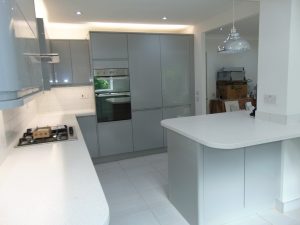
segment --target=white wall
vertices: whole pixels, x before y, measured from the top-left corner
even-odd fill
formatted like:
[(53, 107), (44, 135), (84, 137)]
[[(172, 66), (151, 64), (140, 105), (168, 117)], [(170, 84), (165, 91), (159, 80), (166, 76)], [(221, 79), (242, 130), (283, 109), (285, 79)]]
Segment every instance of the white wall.
[(210, 99), (214, 99), (216, 96), (216, 81), (217, 71), (224, 67), (244, 67), (246, 72), (246, 78), (253, 80), (254, 85), (258, 84), (257, 83), (257, 75), (258, 53), (258, 40), (250, 40), (245, 37), (249, 42), (251, 46), (251, 50), (247, 52), (241, 54), (223, 55), (217, 53), (217, 46), (224, 41), (224, 37), (213, 37), (207, 36), (206, 39), (207, 64), (207, 92), (208, 104)]
[[(260, 44), (259, 53), (258, 76), (258, 106), (257, 119), (262, 119), (285, 124), (290, 123), (300, 122), (299, 88), (300, 78), (299, 73), (300, 43), (300, 4), (299, 0), (261, 0), (260, 21), (260, 31), (259, 40)], [(282, 142), (282, 174), (280, 207), (283, 211), (296, 208), (300, 208), (300, 139), (293, 139), (291, 140), (286, 140)], [(264, 100), (266, 95), (274, 95), (276, 98), (276, 102), (271, 104)]]
[[(290, 8), (284, 1), (278, 0), (270, 0), (266, 1), (261, 1), (260, 28), (259, 40), (260, 42), (259, 56), (258, 73), (258, 112), (280, 114), (285, 114), (287, 106), (287, 82), (289, 54), (289, 36), (290, 30), (288, 25), (290, 20)], [(275, 95), (277, 99), (277, 104), (264, 104), (264, 95)]]
[(34, 100), (21, 107), (13, 109), (0, 111), (0, 165), (6, 157), (8, 153), (9, 149), (17, 144), (17, 138), (23, 133), (27, 126), (31, 121), (37, 114), (37, 102)]
[(51, 91), (47, 91), (42, 94), (37, 98), (37, 102), (38, 112), (42, 114), (45, 113), (66, 112), (70, 111), (91, 110), (95, 110), (95, 104), (93, 86), (80, 86), (78, 87), (66, 87), (52, 88)]
[(300, 75), (299, 71), (300, 49), (300, 1), (294, 0), (291, 7), (292, 12), (291, 16), (290, 45), (291, 46), (289, 56), (289, 70), (288, 89), (287, 110), (287, 114), (290, 115), (300, 114), (300, 104), (296, 104), (299, 102), (299, 91)]

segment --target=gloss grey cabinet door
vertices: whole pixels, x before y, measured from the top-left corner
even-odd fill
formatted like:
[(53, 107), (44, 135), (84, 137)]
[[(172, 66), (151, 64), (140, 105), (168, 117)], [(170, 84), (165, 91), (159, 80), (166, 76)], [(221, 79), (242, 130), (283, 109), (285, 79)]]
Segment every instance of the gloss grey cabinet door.
[(81, 116), (76, 118), (79, 124), (83, 137), (91, 157), (93, 158), (101, 156), (100, 155), (98, 143), (97, 128), (97, 123), (96, 116)]
[(132, 113), (133, 133), (134, 147), (134, 151), (138, 151), (150, 149), (154, 149), (163, 147), (163, 129), (160, 124), (160, 123), (162, 119), (162, 110), (160, 109), (156, 109), (152, 110), (138, 111)]
[(129, 66), (130, 74), (131, 94), (132, 102), (131, 102), (133, 110), (137, 110), (155, 108), (162, 107), (162, 100), (161, 77), (160, 46), (159, 35), (139, 34), (129, 34), (128, 37)]
[(193, 42), (192, 36), (188, 35), (161, 35), (160, 39), (161, 45), (161, 54), (162, 76), (163, 103), (164, 106), (174, 106), (190, 104), (192, 95), (191, 90), (192, 71), (191, 54)]
[(122, 121), (106, 122), (102, 123), (98, 123), (98, 137), (100, 149), (100, 152), (101, 156), (106, 156), (119, 154), (124, 153), (133, 152), (132, 129), (132, 124), (131, 120), (124, 120)]
[(73, 80), (72, 75), (72, 65), (71, 61), (70, 42), (67, 40), (51, 40), (51, 46), (52, 52), (60, 54), (59, 55), (60, 59), (60, 63), (54, 64), (53, 69), (54, 67), (54, 71), (53, 84), (56, 85), (65, 85), (72, 84)]
[(117, 33), (110, 33), (94, 32), (90, 32), (91, 50), (92, 60), (111, 59), (123, 59), (128, 58), (127, 43), (127, 34)]
[(91, 76), (89, 52), (89, 44), (87, 40), (70, 40), (70, 49), (72, 66), (73, 80), (72, 84), (76, 85), (87, 84), (91, 83)]

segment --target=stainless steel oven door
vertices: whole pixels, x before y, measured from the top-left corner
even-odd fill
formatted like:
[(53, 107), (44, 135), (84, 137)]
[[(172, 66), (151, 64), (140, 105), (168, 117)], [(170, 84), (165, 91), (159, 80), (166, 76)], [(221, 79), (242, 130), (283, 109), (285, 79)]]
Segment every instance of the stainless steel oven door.
[(113, 121), (126, 120), (130, 120), (131, 118), (131, 101), (130, 92), (113, 92), (109, 93), (96, 93), (96, 103), (97, 119), (98, 123), (105, 122)]

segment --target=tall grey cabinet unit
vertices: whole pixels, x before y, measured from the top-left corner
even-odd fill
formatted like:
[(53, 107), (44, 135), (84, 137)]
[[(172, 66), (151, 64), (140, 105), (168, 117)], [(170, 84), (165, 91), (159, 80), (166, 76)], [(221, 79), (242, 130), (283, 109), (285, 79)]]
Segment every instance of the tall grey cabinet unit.
[(83, 85), (90, 84), (91, 82), (90, 62), (89, 55), (89, 45), (87, 40), (51, 40), (51, 48), (54, 53), (59, 53), (60, 57), (60, 64), (54, 64), (54, 72), (52, 82), (53, 85)]
[(83, 136), (89, 152), (91, 157), (94, 158), (99, 157), (100, 155), (98, 143), (96, 116), (92, 115), (90, 116), (81, 116), (77, 117), (77, 120), (79, 124)]
[(191, 90), (192, 72), (190, 52), (192, 43), (191, 42), (190, 36), (184, 35), (160, 35), (161, 47), (161, 54), (162, 76), (163, 103), (164, 107), (175, 106), (187, 105), (191, 104), (192, 100), (191, 95), (192, 97)]
[(110, 59), (114, 60), (121, 59), (127, 59), (128, 57), (127, 44), (127, 34), (121, 33), (112, 33), (94, 32), (90, 32), (91, 50), (91, 58), (94, 60), (105, 60)]
[(137, 151), (163, 147), (163, 130), (159, 123), (162, 119), (162, 99), (161, 72), (160, 49), (160, 39), (159, 35), (139, 34), (128, 34), (129, 65), (131, 86), (132, 106), (133, 113), (132, 114), (134, 150)]
[(42, 77), (41, 64), (35, 60), (31, 57), (40, 53), (37, 33), (34, 5), (34, 0), (24, 0), (22, 1), (0, 1), (0, 19), (1, 23), (0, 30), (0, 65), (1, 69), (0, 80), (0, 109), (16, 107), (24, 104), (23, 97), (24, 97), (40, 90), (42, 86)]
[(128, 37), (129, 64), (130, 76), (131, 91), (132, 101), (132, 110), (140, 110), (158, 108), (162, 108), (162, 98), (161, 73), (160, 50), (160, 46), (159, 35), (139, 34), (129, 34)]
[[(161, 49), (161, 64), (162, 68), (163, 112), (163, 119), (175, 118), (178, 117), (189, 116), (194, 114), (194, 66), (194, 62), (193, 58), (194, 52), (193, 35), (160, 35)], [(164, 128), (164, 146), (167, 146), (167, 138), (166, 131)]]

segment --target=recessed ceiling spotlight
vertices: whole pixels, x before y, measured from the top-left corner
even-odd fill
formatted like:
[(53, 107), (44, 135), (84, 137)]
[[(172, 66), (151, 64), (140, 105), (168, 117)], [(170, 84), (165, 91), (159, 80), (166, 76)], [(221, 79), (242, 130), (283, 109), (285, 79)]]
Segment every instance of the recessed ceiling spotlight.
[(81, 11), (77, 11), (76, 14), (77, 15), (79, 16), (83, 14), (82, 13)]
[(221, 26), (220, 31), (223, 31), (223, 27), (222, 28)]
[(165, 15), (163, 18), (162, 16), (162, 20), (167, 20), (167, 17)]

